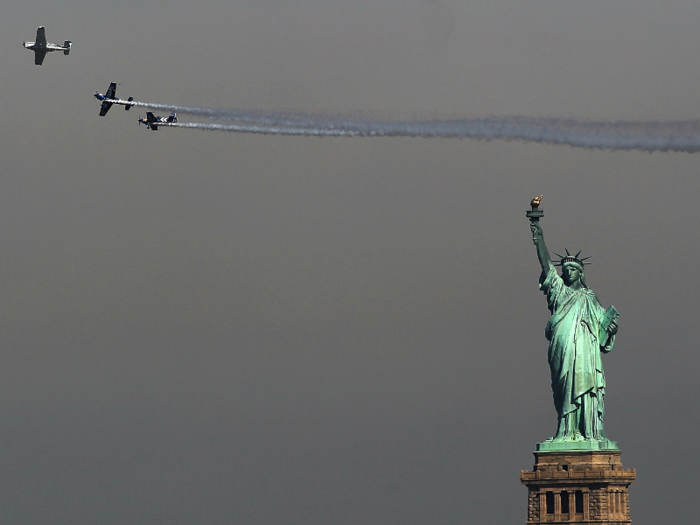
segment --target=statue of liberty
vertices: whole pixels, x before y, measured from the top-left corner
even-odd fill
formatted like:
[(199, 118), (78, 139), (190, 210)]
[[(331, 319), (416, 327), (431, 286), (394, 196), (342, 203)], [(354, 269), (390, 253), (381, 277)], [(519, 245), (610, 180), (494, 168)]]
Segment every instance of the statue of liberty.
[[(545, 243), (539, 220), (543, 215), (538, 208), (540, 197), (532, 201), (532, 210), (527, 214), (530, 219), (533, 238), (542, 271), (539, 282), (541, 291), (546, 295), (551, 316), (545, 330), (545, 335), (549, 342), (548, 360), (550, 366), (553, 397), (558, 416), (558, 426), (555, 436), (538, 445), (538, 450), (570, 450), (617, 449), (617, 445), (606, 437), (603, 426), (605, 388), (606, 384), (600, 355), (612, 350), (618, 328), (616, 319), (618, 314), (613, 305), (606, 311), (601, 305), (595, 294), (586, 284), (584, 269), (588, 257), (579, 258), (580, 252), (573, 256), (566, 250), (566, 256), (556, 254), (560, 260), (553, 263)], [(555, 271), (555, 265), (562, 267), (561, 277)]]

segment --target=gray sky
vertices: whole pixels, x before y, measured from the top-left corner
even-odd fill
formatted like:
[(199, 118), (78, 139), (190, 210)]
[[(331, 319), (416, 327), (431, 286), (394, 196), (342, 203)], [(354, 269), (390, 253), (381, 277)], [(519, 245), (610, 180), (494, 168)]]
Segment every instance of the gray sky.
[[(137, 126), (138, 111), (115, 107), (102, 119), (92, 93), (117, 80), (119, 96), (182, 105), (426, 117), (511, 115), (654, 120), (696, 118), (700, 69), (699, 7), (696, 2), (616, 1), (301, 0), (53, 2), (8, 2), (2, 9), (0, 252), (3, 300), (0, 304), (0, 511), (3, 523), (202, 524), (350, 524), (525, 523), (527, 490), (519, 484), (519, 470), (531, 468), (533, 446), (556, 430), (543, 330), (549, 315), (537, 284), (539, 269), (525, 214), (530, 197), (545, 193), (543, 227), (550, 250), (582, 250), (596, 262), (585, 275), (605, 307), (613, 303), (622, 314), (616, 347), (604, 360), (608, 382), (606, 429), (621, 444), (624, 466), (637, 469), (638, 480), (631, 488), (632, 518), (637, 525), (685, 521), (696, 512), (699, 357), (694, 327), (698, 317), (699, 155), (593, 151), (510, 142), (389, 138), (365, 139), (256, 136), (174, 129), (149, 132)], [(75, 41), (70, 56), (52, 52), (40, 68), (20, 43), (33, 39), (37, 25), (45, 25), (49, 42)]]

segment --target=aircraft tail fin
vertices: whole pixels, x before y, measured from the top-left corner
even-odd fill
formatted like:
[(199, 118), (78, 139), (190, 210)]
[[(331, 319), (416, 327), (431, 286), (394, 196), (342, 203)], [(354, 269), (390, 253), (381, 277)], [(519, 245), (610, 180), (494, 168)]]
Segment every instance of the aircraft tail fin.
[[(126, 104), (124, 109), (128, 111), (134, 105)], [(134, 100), (133, 97), (134, 96), (130, 96), (127, 101), (128, 102), (130, 102)]]
[(65, 48), (63, 52), (64, 52), (64, 55), (68, 55), (71, 49), (72, 45), (72, 41), (68, 40), (66, 40), (63, 47)]

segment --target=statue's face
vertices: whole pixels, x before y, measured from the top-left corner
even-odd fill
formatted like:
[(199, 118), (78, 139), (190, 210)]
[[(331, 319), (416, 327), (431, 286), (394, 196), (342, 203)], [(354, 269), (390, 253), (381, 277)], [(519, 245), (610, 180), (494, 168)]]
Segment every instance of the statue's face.
[(573, 284), (578, 281), (581, 277), (582, 272), (580, 266), (574, 263), (565, 263), (562, 267), (562, 278), (565, 284), (569, 286)]

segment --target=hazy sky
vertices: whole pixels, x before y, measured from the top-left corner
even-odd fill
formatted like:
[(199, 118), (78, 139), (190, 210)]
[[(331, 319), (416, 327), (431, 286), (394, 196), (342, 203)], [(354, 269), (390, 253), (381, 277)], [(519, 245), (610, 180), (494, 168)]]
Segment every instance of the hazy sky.
[[(116, 80), (119, 96), (181, 105), (418, 117), (511, 115), (652, 120), (699, 118), (700, 6), (694, 1), (415, 0), (55, 1), (7, 2), (0, 9), (0, 157), (2, 161), (0, 199), (0, 522), (61, 524), (416, 525), (526, 522), (526, 495), (518, 471), (532, 467), (534, 445), (556, 430), (543, 331), (550, 312), (536, 282), (540, 272), (525, 212), (533, 195), (545, 194), (543, 227), (550, 250), (581, 250), (595, 262), (585, 276), (605, 307), (613, 303), (622, 314), (615, 349), (603, 358), (607, 379), (606, 430), (620, 443), (624, 466), (638, 470), (630, 490), (632, 517), (636, 525), (686, 522), (696, 514), (698, 460), (698, 296), (700, 155), (594, 151), (512, 142), (393, 138), (319, 138), (255, 136), (176, 129), (146, 130), (136, 125), (140, 110), (114, 107), (104, 119), (92, 94)], [(40, 68), (21, 44), (34, 38), (37, 25), (45, 25), (49, 42), (75, 41), (70, 55), (49, 54)]]

